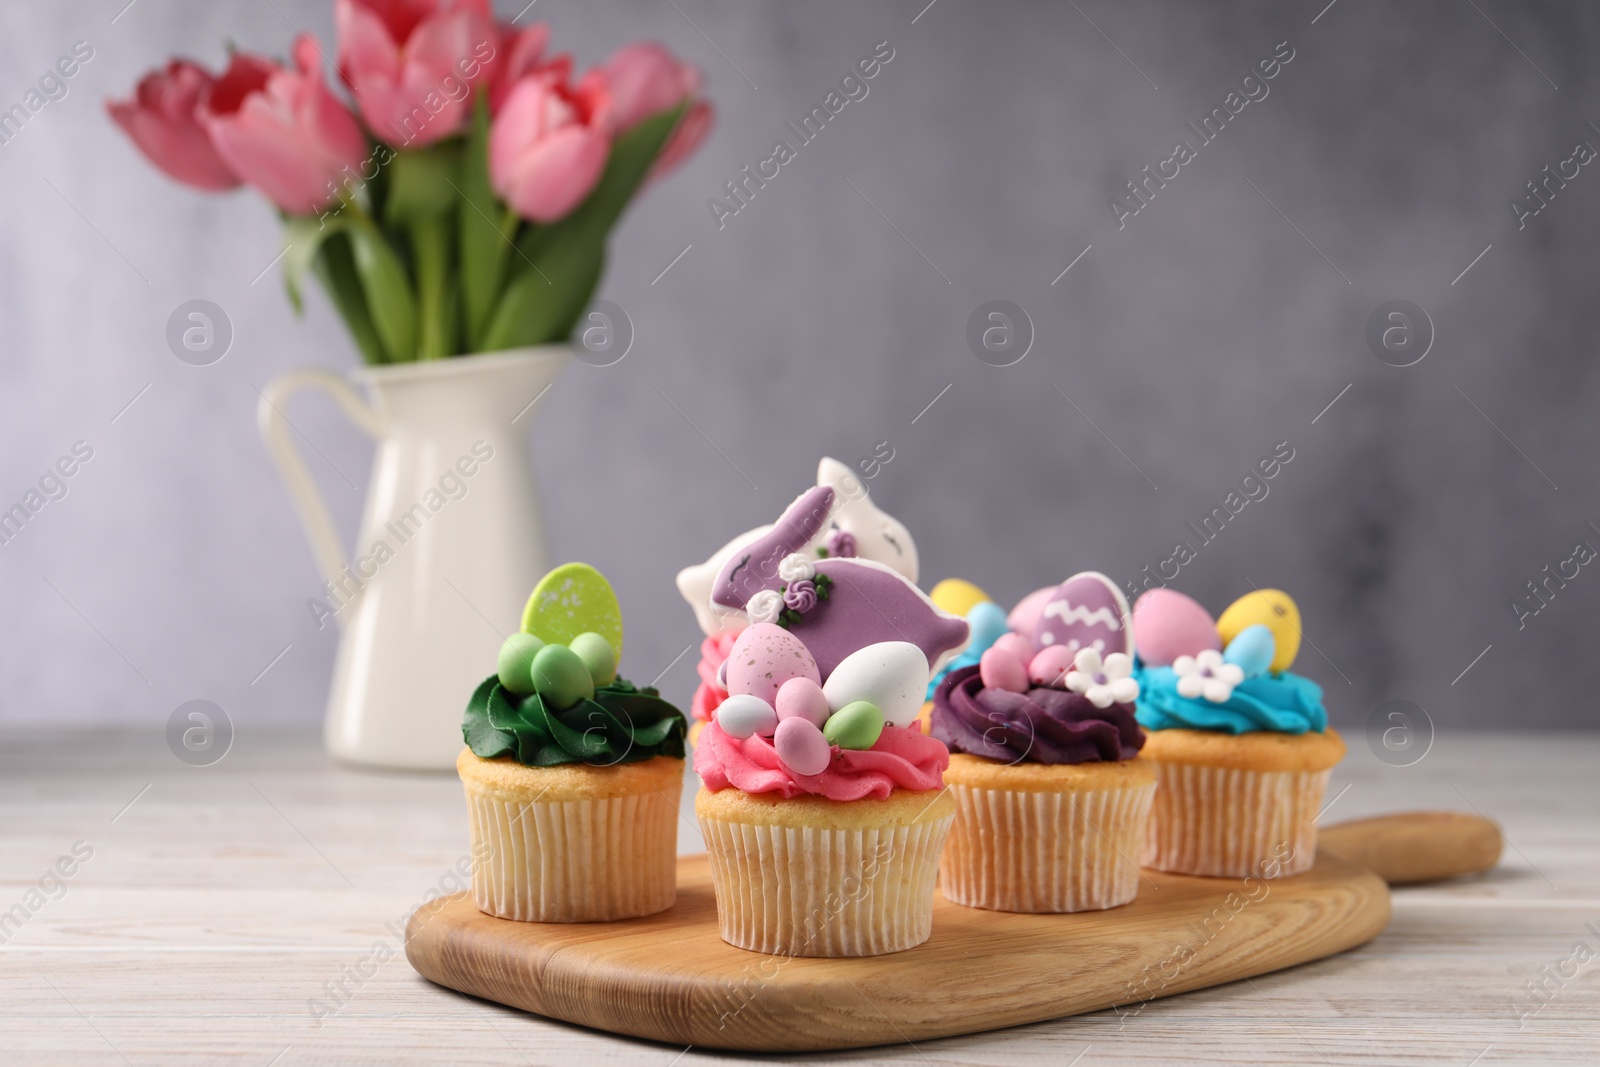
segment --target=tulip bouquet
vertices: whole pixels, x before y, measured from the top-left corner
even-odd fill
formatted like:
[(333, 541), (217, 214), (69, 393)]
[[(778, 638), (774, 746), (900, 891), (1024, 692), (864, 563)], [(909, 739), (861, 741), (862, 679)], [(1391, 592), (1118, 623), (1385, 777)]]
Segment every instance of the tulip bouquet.
[(335, 94), (322, 76), (326, 57), (310, 34), (295, 39), (291, 66), (239, 51), (219, 76), (183, 58), (145, 76), (131, 100), (109, 102), (110, 114), (154, 164), (177, 181), (213, 192), (250, 184), (275, 204), (285, 220), (284, 273), (290, 300), (299, 309), (304, 275), (316, 273), (369, 364), (423, 360), (564, 340), (588, 303), (602, 271), (606, 236), (642, 185), (690, 156), (711, 127), (711, 108), (699, 95), (699, 72), (654, 43), (633, 43), (574, 81), (570, 55), (547, 55), (549, 27), (497, 24), (487, 0), (336, 0), (337, 70), (352, 103)]

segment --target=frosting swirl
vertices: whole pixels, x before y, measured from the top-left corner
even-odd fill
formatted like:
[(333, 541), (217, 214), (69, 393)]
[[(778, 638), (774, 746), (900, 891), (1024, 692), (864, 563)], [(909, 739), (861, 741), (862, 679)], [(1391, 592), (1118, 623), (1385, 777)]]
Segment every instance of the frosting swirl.
[(1143, 746), (1146, 738), (1137, 721), (1133, 704), (1115, 704), (1099, 709), (1086, 696), (1061, 689), (1037, 686), (1022, 694), (983, 685), (977, 666), (968, 666), (949, 672), (934, 694), (931, 716), (931, 735), (957, 751), (1010, 763), (1072, 764), (1133, 759)]
[(506, 690), (493, 675), (479, 686), (468, 703), (463, 724), (463, 737), (474, 754), (485, 759), (509, 755), (522, 765), (542, 767), (583, 762), (600, 767), (640, 761), (659, 755), (684, 758), (686, 723), (681, 712), (648, 687), (641, 689), (620, 678), (596, 689), (594, 697), (559, 711), (548, 706), (537, 693), (521, 697)]
[(697, 667), (697, 674), (700, 680), (691, 702), (691, 714), (694, 719), (702, 721), (711, 721), (715, 710), (729, 695), (719, 678), (720, 670), (727, 659), (739, 633), (723, 631), (706, 637), (701, 644), (701, 658)]
[(910, 728), (887, 726), (871, 749), (852, 750), (833, 747), (829, 767), (818, 775), (799, 775), (782, 764), (771, 739), (756, 735), (742, 741), (731, 737), (712, 721), (701, 730), (694, 750), (694, 767), (707, 789), (714, 792), (731, 787), (751, 794), (774, 793), (787, 800), (802, 795), (814, 795), (837, 801), (887, 798), (896, 788), (920, 792), (941, 789), (950, 754), (943, 744)]
[(1177, 691), (1177, 674), (1171, 666), (1140, 666), (1135, 673), (1142, 691), (1138, 702), (1138, 722), (1148, 730), (1182, 728), (1238, 734), (1263, 730), (1297, 735), (1310, 731), (1325, 732), (1328, 723), (1320, 686), (1308, 679), (1292, 673), (1268, 674), (1248, 678), (1234, 687), (1228, 700), (1218, 703), (1200, 697), (1186, 698)]

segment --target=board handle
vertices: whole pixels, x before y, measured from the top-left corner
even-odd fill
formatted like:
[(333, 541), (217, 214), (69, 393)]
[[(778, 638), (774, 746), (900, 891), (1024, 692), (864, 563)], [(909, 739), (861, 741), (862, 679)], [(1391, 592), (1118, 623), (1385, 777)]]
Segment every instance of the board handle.
[(1348, 821), (1321, 829), (1318, 846), (1373, 870), (1392, 886), (1441, 880), (1489, 870), (1495, 866), (1502, 852), (1502, 835), (1496, 823), (1477, 815), (1454, 812), (1412, 812)]

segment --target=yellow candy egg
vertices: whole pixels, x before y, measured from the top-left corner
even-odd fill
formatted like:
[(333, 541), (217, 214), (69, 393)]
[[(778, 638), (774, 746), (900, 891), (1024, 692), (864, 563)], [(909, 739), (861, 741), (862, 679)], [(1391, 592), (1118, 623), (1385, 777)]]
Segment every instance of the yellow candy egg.
[(951, 614), (964, 618), (973, 606), (991, 599), (985, 592), (971, 582), (955, 578), (948, 578), (936, 584), (930, 594), (930, 598), (937, 607)]
[(1266, 626), (1273, 634), (1276, 652), (1269, 666), (1270, 671), (1276, 673), (1287, 670), (1296, 658), (1301, 641), (1301, 618), (1297, 605), (1287, 593), (1274, 589), (1252, 590), (1234, 602), (1217, 619), (1217, 629), (1225, 646), (1246, 627), (1258, 624)]

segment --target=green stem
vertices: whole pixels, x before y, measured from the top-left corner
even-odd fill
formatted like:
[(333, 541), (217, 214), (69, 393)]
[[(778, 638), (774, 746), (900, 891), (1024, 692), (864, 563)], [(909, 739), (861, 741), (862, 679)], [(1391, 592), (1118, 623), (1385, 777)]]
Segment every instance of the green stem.
[(444, 215), (414, 220), (409, 226), (418, 298), (418, 360), (440, 359), (452, 354), (454, 347), (450, 319), (447, 308), (449, 237), (448, 221)]

